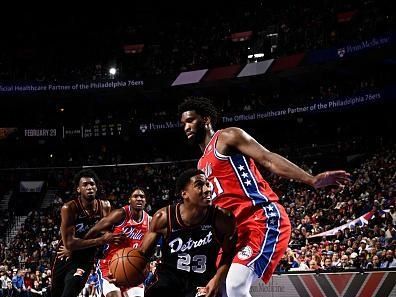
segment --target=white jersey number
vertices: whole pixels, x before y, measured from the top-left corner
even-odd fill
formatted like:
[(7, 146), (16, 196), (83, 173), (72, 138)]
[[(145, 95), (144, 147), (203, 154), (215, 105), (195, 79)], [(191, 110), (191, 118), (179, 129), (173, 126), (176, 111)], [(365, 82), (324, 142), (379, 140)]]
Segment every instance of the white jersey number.
[[(193, 256), (191, 264), (191, 257), (188, 253), (183, 253), (178, 255), (179, 258), (177, 262), (177, 269), (182, 270), (189, 272), (191, 270), (196, 273), (204, 273), (206, 270), (206, 255), (197, 255)], [(191, 266), (189, 265), (192, 264)]]
[(214, 183), (210, 182), (210, 186), (212, 193), (212, 199), (214, 199), (219, 195), (223, 193), (224, 191), (217, 177), (214, 177), (213, 182)]

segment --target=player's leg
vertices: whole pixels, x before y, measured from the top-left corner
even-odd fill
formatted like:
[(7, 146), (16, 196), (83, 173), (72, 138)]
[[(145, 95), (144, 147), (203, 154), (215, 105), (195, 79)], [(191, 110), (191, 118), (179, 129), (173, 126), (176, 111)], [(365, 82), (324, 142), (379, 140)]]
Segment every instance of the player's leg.
[[(271, 277), (273, 272), (286, 249), (290, 236), (290, 222), (283, 207), (277, 203), (272, 203), (264, 207), (256, 207), (252, 212), (247, 219), (242, 222), (238, 227), (238, 234), (237, 255), (235, 256), (226, 280), (226, 289), (228, 296), (251, 296), (249, 292), (250, 287), (257, 277), (261, 277), (267, 283)], [(242, 266), (235, 264), (241, 264)]]
[[(271, 217), (270, 216), (268, 220), (269, 234), (272, 234), (273, 239), (277, 235), (275, 244), (273, 245), (273, 249), (271, 252), (267, 252), (268, 250), (268, 246), (272, 248), (271, 240), (266, 240), (263, 254), (260, 259), (257, 260), (255, 264), (255, 271), (261, 271), (257, 274), (262, 278), (265, 284), (269, 282), (274, 272), (286, 250), (287, 249), (291, 234), (291, 226), (290, 221), (286, 212), (282, 205), (276, 203), (272, 203), (274, 212), (279, 213), (279, 216)], [(271, 219), (274, 219), (275, 224), (271, 223)], [(267, 215), (270, 213), (267, 208)]]
[(169, 296), (182, 297), (183, 295), (178, 292), (178, 288), (166, 282), (166, 281), (159, 280), (148, 286), (145, 292), (145, 297), (154, 297)]
[(65, 278), (69, 264), (66, 260), (55, 259), (55, 261), (52, 268), (52, 275), (51, 296), (54, 297), (61, 297), (64, 289), (65, 282)]
[(250, 288), (253, 283), (259, 278), (252, 268), (246, 266), (238, 263), (232, 263), (228, 272), (226, 280), (226, 289), (227, 295), (224, 295), (223, 291), (223, 297), (227, 296), (231, 296), (250, 297)]
[(60, 297), (77, 297), (84, 287), (86, 282), (88, 278), (88, 274), (90, 270), (89, 266), (82, 268), (74, 268), (69, 270), (65, 277), (65, 284), (64, 288), (63, 293)]
[(245, 219), (241, 220), (237, 227), (238, 232), (237, 251), (226, 278), (226, 286), (225, 290), (222, 290), (222, 296), (251, 296), (249, 291), (252, 283), (259, 278), (258, 274), (254, 268), (254, 263), (256, 259), (260, 258), (267, 233), (267, 219), (263, 207), (259, 206), (251, 209), (250, 213), (245, 215)]
[(180, 297), (184, 297), (184, 294), (182, 292), (183, 285), (180, 281), (185, 281), (187, 280), (177, 279), (177, 276), (170, 272), (169, 272), (161, 267), (159, 267), (155, 273), (153, 282), (148, 286), (146, 288), (145, 293), (145, 297), (161, 297), (165, 296)]

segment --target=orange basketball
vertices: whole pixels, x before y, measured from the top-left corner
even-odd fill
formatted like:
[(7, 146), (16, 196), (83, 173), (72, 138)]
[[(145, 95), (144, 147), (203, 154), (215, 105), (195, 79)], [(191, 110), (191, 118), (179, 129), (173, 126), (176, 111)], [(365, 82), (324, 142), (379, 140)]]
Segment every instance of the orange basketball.
[(134, 287), (142, 284), (145, 278), (145, 271), (147, 263), (147, 259), (137, 250), (130, 247), (127, 248), (119, 249), (113, 256), (109, 264), (110, 271), (114, 279), (116, 279), (116, 285), (122, 287)]

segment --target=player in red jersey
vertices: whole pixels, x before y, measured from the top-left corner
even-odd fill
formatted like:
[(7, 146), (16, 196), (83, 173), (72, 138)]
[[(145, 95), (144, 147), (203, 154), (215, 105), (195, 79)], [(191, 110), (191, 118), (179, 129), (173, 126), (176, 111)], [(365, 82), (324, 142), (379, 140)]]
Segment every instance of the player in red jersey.
[(98, 222), (86, 235), (87, 238), (94, 237), (101, 233), (103, 231), (113, 228), (113, 233), (116, 234), (122, 233), (126, 236), (126, 240), (121, 243), (116, 245), (112, 244), (106, 245), (104, 253), (105, 258), (100, 260), (99, 267), (99, 277), (102, 282), (103, 295), (106, 297), (140, 297), (144, 296), (144, 289), (143, 285), (136, 287), (126, 289), (117, 287), (114, 283), (109, 282), (108, 278), (113, 279), (109, 274), (109, 262), (116, 251), (122, 248), (128, 247), (139, 248), (145, 234), (149, 229), (149, 225), (151, 218), (144, 210), (146, 203), (146, 196), (144, 190), (137, 188), (133, 190), (129, 200), (129, 204), (119, 209), (112, 211), (109, 215)]
[(181, 122), (189, 142), (200, 146), (203, 154), (198, 163), (198, 168), (204, 171), (213, 187), (213, 203), (234, 213), (236, 220), (238, 232), (237, 252), (234, 258), (226, 279), (226, 291), (228, 296), (251, 296), (249, 290), (253, 282), (258, 278), (262, 278), (265, 283), (269, 281), (277, 265), (287, 248), (291, 233), (291, 225), (286, 212), (280, 203), (278, 197), (261, 175), (255, 164), (256, 162), (271, 172), (286, 178), (297, 180), (317, 188), (346, 183), (349, 179), (349, 174), (344, 171), (326, 171), (315, 176), (311, 175), (283, 157), (266, 149), (241, 128), (231, 127), (215, 132), (213, 126), (216, 122), (217, 111), (207, 98), (191, 97), (179, 105), (179, 111)]

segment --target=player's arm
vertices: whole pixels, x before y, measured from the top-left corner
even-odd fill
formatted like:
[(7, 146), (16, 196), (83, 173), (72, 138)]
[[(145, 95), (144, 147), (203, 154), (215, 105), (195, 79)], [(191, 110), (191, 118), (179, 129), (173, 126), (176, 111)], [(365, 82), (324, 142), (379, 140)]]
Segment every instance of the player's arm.
[(236, 150), (245, 155), (250, 157), (271, 172), (283, 177), (297, 180), (317, 188), (323, 187), (329, 185), (338, 185), (346, 183), (349, 179), (350, 174), (342, 170), (334, 171), (327, 171), (314, 176), (305, 171), (290, 161), (278, 154), (271, 152), (259, 143), (252, 137), (242, 129), (234, 127), (224, 129), (220, 136), (222, 142), (226, 145), (225, 149), (231, 151)]
[(208, 283), (206, 287), (206, 296), (216, 296), (221, 284), (225, 279), (235, 254), (237, 237), (235, 218), (232, 213), (223, 209), (216, 209), (215, 233), (216, 239), (220, 242), (222, 249), (222, 256), (220, 260), (216, 274), (213, 277)]
[(88, 231), (86, 235), (85, 234), (85, 239), (89, 239), (98, 237), (102, 232), (106, 231), (110, 231), (113, 226), (121, 223), (124, 221), (126, 214), (124, 208), (120, 208), (112, 211), (105, 217), (104, 217)]
[(110, 201), (106, 200), (100, 200), (100, 202), (102, 206), (102, 216), (104, 217), (108, 216), (111, 211), (112, 211), (112, 207), (111, 206)]
[(66, 203), (61, 209), (61, 231), (62, 241), (66, 249), (69, 251), (79, 250), (88, 248), (102, 245), (111, 242), (116, 242), (119, 240), (119, 236), (113, 235), (110, 233), (106, 233), (102, 236), (98, 238), (92, 239), (82, 239), (75, 237), (75, 216), (76, 210), (72, 203)]
[(167, 235), (168, 222), (167, 213), (167, 209), (166, 207), (157, 211), (153, 216), (150, 225), (149, 231), (145, 235), (139, 250), (142, 253), (148, 258), (149, 258), (154, 254), (157, 243), (160, 237), (162, 236), (166, 237)]

